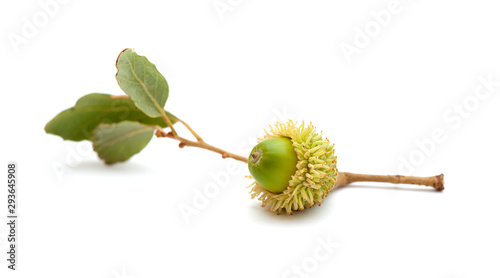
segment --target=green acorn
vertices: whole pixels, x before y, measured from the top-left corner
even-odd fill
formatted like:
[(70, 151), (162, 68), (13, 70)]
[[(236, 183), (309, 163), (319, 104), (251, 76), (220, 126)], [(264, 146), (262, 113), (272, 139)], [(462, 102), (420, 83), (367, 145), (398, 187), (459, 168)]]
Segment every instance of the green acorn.
[(281, 138), (271, 138), (261, 142), (255, 146), (250, 155), (248, 167), (254, 179), (264, 188), (273, 193), (281, 193), (288, 187), (290, 179), (296, 173), (296, 166), (298, 161), (292, 142), (289, 138), (283, 137)]
[(284, 124), (278, 123), (270, 127), (270, 132), (266, 131), (264, 138), (259, 138), (259, 143), (255, 146), (250, 155), (248, 164), (249, 170), (255, 182), (250, 185), (252, 198), (257, 198), (262, 201), (262, 207), (269, 205), (271, 211), (281, 213), (283, 209), (290, 215), (292, 211), (300, 210), (321, 204), (323, 200), (333, 189), (338, 173), (334, 151), (334, 145), (317, 133), (315, 127), (311, 125), (306, 126), (303, 122), (298, 127), (296, 122), (290, 121)]

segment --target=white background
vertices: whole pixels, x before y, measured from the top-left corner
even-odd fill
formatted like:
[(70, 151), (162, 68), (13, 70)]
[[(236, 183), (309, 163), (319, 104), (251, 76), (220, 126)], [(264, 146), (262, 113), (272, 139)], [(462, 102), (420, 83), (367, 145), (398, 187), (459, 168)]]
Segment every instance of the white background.
[[(69, 1), (50, 7), (50, 17), (42, 6), (49, 0), (3, 1), (0, 8), (1, 34), (1, 161), (6, 181), (6, 163), (18, 162), (19, 181), (18, 272), (7, 270), (7, 261), (0, 263), (0, 277), (301, 277), (290, 272), (297, 268), (310, 277), (500, 277), (499, 182), (498, 178), (500, 86), (485, 89), (479, 78), (500, 82), (500, 5), (495, 1), (399, 1), (395, 13), (387, 0), (367, 1), (220, 1), (232, 8), (222, 14), (215, 9), (212, 1)], [(128, 46), (152, 60), (170, 84), (170, 96), (165, 108), (189, 123), (209, 143), (246, 156), (264, 127), (287, 119), (311, 121), (336, 145), (339, 170), (372, 174), (405, 173), (427, 176), (445, 173), (445, 190), (441, 193), (415, 186), (361, 183), (331, 192), (322, 205), (290, 216), (272, 214), (249, 197), (246, 165), (200, 149), (179, 149), (174, 141), (154, 138), (147, 148), (128, 162), (109, 167), (100, 162), (87, 143), (64, 142), (60, 137), (44, 134), (44, 125), (59, 112), (73, 105), (79, 97), (92, 92), (122, 94), (114, 78), (116, 56)], [(191, 206), (197, 195), (217, 181), (224, 185), (195, 216), (183, 217), (179, 207)], [(6, 224), (0, 226), (1, 259), (6, 257)], [(394, 12), (382, 27), (374, 18), (381, 10)], [(6, 182), (0, 200), (2, 215), (6, 215)], [(26, 22), (37, 23), (36, 31), (22, 35)], [(361, 43), (357, 28), (364, 33), (372, 27), (368, 42)], [(444, 139), (430, 143), (434, 130), (441, 130)], [(355, 54), (345, 55), (341, 45), (358, 48)], [(334, 247), (325, 250), (320, 241), (331, 242)], [(425, 154), (415, 142), (427, 142)], [(64, 171), (53, 170), (62, 164)], [(180, 126), (180, 133), (189, 136)]]

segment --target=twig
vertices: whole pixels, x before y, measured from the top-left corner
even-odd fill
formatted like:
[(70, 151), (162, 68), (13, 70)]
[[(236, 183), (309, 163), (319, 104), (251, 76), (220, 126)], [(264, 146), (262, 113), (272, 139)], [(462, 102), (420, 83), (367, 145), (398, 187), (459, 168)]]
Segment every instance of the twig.
[(237, 155), (232, 153), (213, 146), (208, 144), (202, 140), (196, 141), (192, 141), (176, 135), (171, 132), (166, 132), (161, 129), (161, 127), (157, 127), (156, 136), (160, 138), (161, 137), (165, 137), (180, 141), (179, 145), (180, 149), (186, 146), (192, 147), (196, 147), (212, 151), (221, 154), (223, 158), (232, 158), (243, 162), (248, 163), (248, 159), (242, 156)]
[(191, 133), (198, 141), (203, 141), (203, 139), (185, 122), (177, 117), (173, 115), (170, 115), (175, 118), (175, 120), (183, 124)]
[(373, 182), (383, 182), (399, 184), (411, 184), (429, 186), (434, 188), (439, 191), (444, 190), (444, 175), (442, 174), (436, 176), (426, 177), (403, 176), (399, 175), (376, 175), (358, 174), (346, 172), (339, 172), (337, 178), (335, 185), (337, 187), (345, 186), (351, 183), (360, 181)]

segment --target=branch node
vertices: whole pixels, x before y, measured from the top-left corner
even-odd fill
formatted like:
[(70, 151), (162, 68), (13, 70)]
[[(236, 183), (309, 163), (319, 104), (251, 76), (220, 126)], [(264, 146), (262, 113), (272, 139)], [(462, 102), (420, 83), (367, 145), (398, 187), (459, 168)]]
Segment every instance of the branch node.
[(436, 181), (433, 185), (433, 186), (436, 190), (440, 191), (444, 190), (444, 174), (442, 174), (435, 176), (436, 180)]
[(161, 129), (157, 129), (155, 133), (155, 136), (158, 138), (166, 137), (168, 135)]

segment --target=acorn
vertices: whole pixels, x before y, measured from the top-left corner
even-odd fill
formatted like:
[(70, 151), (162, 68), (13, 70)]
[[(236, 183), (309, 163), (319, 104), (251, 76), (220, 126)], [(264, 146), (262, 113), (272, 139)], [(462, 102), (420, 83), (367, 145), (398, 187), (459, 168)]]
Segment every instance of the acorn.
[(311, 123), (307, 126), (302, 122), (299, 126), (296, 122), (290, 121), (286, 123), (278, 123), (270, 127), (263, 139), (259, 138), (259, 142), (253, 149), (249, 156), (248, 167), (254, 181), (250, 186), (252, 198), (257, 198), (262, 201), (262, 207), (270, 205), (270, 211), (281, 213), (283, 208), (288, 214), (321, 204), (324, 198), (331, 192), (337, 179), (337, 161), (334, 151), (334, 145), (327, 139), (322, 139), (322, 133), (317, 133), (315, 128)]

